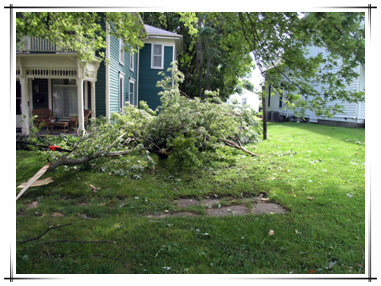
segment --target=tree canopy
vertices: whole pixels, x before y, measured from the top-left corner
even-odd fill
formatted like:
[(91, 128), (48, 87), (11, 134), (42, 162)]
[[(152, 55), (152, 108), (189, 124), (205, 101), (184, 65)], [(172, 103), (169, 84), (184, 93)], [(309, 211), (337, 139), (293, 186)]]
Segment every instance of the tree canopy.
[[(318, 114), (331, 115), (339, 110), (339, 106), (328, 107), (326, 103), (338, 99), (352, 101), (363, 100), (364, 92), (348, 91), (346, 85), (358, 76), (358, 64), (365, 65), (365, 46), (364, 13), (266, 13), (262, 12), (250, 13), (228, 13), (213, 12), (209, 13), (194, 13), (187, 26), (182, 25), (181, 18), (185, 17), (179, 13), (143, 13), (144, 22), (184, 35), (184, 53), (179, 56), (179, 69), (184, 72), (186, 78), (181, 87), (182, 91), (191, 96), (204, 97), (207, 90), (219, 90), (221, 98), (225, 99), (235, 91), (239, 91), (244, 79), (250, 72), (253, 65), (249, 56), (250, 52), (254, 55), (255, 65), (275, 92), (282, 93), (286, 104), (292, 109), (312, 109)], [(320, 47), (326, 51), (314, 56), (307, 52), (311, 46)], [(320, 82), (321, 90), (315, 90), (310, 84), (314, 81)]]
[[(347, 87), (358, 75), (358, 65), (365, 65), (365, 46), (364, 13), (238, 13), (239, 19), (246, 42), (253, 52), (257, 66), (266, 78), (267, 83), (271, 85), (274, 91), (283, 94), (286, 105), (291, 109), (312, 110), (318, 115), (330, 116), (341, 110), (339, 105), (328, 107), (327, 103), (336, 100), (345, 100), (349, 102), (364, 100), (364, 92), (350, 91)], [(309, 54), (309, 50), (312, 46), (321, 48), (321, 52), (316, 55)], [(310, 83), (319, 81), (319, 89), (314, 88)]]
[[(16, 26), (18, 44), (24, 35), (41, 37), (50, 41), (66, 50), (72, 50), (78, 53), (80, 59), (86, 61), (93, 60), (95, 52), (100, 60), (104, 59), (105, 37), (105, 21), (110, 24), (110, 33), (117, 38), (122, 38), (133, 50), (142, 47), (142, 26), (140, 16), (145, 23), (183, 35), (184, 49), (178, 60), (178, 65), (185, 77), (179, 87), (182, 92), (192, 98), (197, 97), (205, 99), (209, 91), (218, 91), (222, 100), (240, 89), (253, 67), (258, 68), (274, 92), (282, 93), (286, 105), (292, 109), (311, 109), (318, 115), (331, 115), (339, 110), (339, 106), (328, 107), (327, 103), (333, 100), (359, 101), (364, 99), (364, 92), (349, 91), (346, 86), (358, 76), (358, 64), (365, 65), (365, 46), (364, 13), (350, 12), (288, 13), (198, 12), (173, 12), (163, 13), (159, 12), (129, 13), (90, 13), (74, 12), (60, 13), (43, 12), (39, 13), (17, 13)], [(311, 46), (321, 47), (326, 53), (322, 52), (312, 56), (308, 51)], [(321, 88), (315, 90), (311, 84), (312, 81), (319, 82)], [(255, 66), (250, 54), (254, 54)]]

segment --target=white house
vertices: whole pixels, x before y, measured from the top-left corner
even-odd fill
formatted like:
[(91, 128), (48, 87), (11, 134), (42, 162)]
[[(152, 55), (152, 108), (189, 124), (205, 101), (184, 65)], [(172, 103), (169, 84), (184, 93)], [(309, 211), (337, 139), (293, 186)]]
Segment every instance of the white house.
[(252, 92), (245, 89), (244, 88), (242, 94), (240, 94), (236, 93), (231, 95), (227, 101), (228, 104), (232, 104), (236, 100), (238, 104), (245, 105), (245, 104), (250, 106), (254, 111), (259, 112), (259, 106), (260, 100), (258, 95)]
[[(332, 118), (317, 116), (312, 110), (306, 110), (305, 117), (309, 122), (341, 126), (354, 126), (361, 127), (365, 126), (365, 102), (351, 103), (339, 100), (329, 102), (327, 106), (333, 106), (336, 104), (343, 106), (344, 113), (336, 114)], [(281, 98), (279, 94), (271, 95), (266, 96), (266, 105), (268, 121), (276, 121), (286, 119), (292, 119), (295, 115), (293, 111), (288, 108)], [(365, 66), (359, 65), (356, 71), (359, 75), (357, 79), (353, 81), (347, 86), (347, 90), (360, 91), (365, 91)], [(325, 55), (328, 53), (322, 48), (312, 47), (309, 50), (311, 56), (316, 56), (320, 51)], [(311, 82), (315, 90), (319, 91), (321, 87), (319, 82)]]

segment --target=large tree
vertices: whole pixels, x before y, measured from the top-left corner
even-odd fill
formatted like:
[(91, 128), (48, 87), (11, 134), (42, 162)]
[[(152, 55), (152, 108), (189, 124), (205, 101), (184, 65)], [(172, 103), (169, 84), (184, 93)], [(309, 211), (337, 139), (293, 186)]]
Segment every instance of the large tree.
[(185, 74), (185, 79), (180, 87), (182, 91), (192, 98), (195, 97), (205, 98), (205, 92), (209, 90), (219, 90), (219, 94), (222, 99), (225, 99), (239, 88), (241, 79), (250, 74), (253, 64), (250, 54), (249, 46), (245, 43), (239, 22), (233, 21), (226, 22), (226, 17), (223, 17), (223, 13), (212, 12), (210, 13), (201, 12), (193, 13), (177, 13), (173, 12), (169, 13), (148, 12), (142, 13), (142, 17), (145, 23), (170, 31), (183, 35), (184, 47), (183, 52), (179, 57), (179, 69)]
[[(350, 102), (364, 100), (364, 92), (348, 90), (347, 86), (358, 76), (358, 67), (361, 63), (365, 68), (365, 46), (364, 13), (350, 13), (241, 13), (224, 15), (229, 22), (239, 20), (245, 40), (254, 54), (256, 65), (266, 78), (267, 83), (272, 86), (272, 90), (283, 94), (285, 103), (292, 109), (298, 109), (302, 112), (307, 109), (313, 110), (316, 114), (329, 116), (340, 111), (340, 105), (328, 106), (327, 104), (335, 100), (344, 100)], [(309, 54), (309, 50), (312, 46), (321, 48), (321, 52), (316, 55)], [(319, 89), (314, 88), (310, 83), (319, 82)]]
[[(224, 99), (239, 88), (241, 79), (250, 72), (251, 60), (248, 56), (252, 51), (256, 66), (266, 78), (267, 83), (271, 84), (273, 92), (283, 93), (285, 101), (289, 108), (303, 110), (308, 108), (315, 111), (318, 115), (324, 114), (329, 116), (340, 111), (340, 105), (331, 106), (327, 104), (334, 100), (358, 101), (364, 99), (364, 92), (348, 91), (346, 86), (358, 76), (358, 64), (365, 65), (365, 46), (364, 13), (261, 13), (214, 13), (143, 13), (144, 22), (184, 35), (184, 52), (179, 58), (179, 67), (186, 77), (181, 87), (183, 92), (193, 97), (197, 96), (203, 98), (206, 90), (220, 90), (220, 96)], [(312, 56), (307, 52), (311, 46), (320, 47), (327, 52)], [(321, 89), (315, 90), (310, 84), (314, 81), (320, 83)]]

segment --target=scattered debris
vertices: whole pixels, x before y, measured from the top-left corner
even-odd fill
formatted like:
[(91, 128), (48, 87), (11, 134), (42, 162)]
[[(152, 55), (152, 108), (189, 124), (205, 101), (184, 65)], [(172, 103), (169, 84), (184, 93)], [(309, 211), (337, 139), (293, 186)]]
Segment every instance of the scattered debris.
[(93, 191), (94, 192), (96, 192), (99, 188), (92, 185), (86, 182), (83, 183), (90, 187)]
[(329, 263), (327, 269), (330, 269), (328, 270), (332, 269), (333, 266), (337, 263), (337, 259), (332, 259)]
[(63, 214), (58, 212), (55, 212), (51, 215), (55, 217), (60, 217), (65, 216)]

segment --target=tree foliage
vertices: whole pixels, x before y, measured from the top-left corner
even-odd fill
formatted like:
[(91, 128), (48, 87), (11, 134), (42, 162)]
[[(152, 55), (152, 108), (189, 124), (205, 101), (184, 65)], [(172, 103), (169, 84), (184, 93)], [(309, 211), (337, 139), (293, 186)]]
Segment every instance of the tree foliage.
[[(91, 13), (83, 12), (18, 12), (16, 15), (16, 36), (17, 44), (20, 45), (24, 42), (22, 36), (38, 37), (47, 40), (52, 44), (56, 45), (64, 51), (71, 51), (77, 53), (81, 61), (89, 62), (95, 60), (104, 60), (105, 56), (104, 52), (106, 45), (105, 39), (106, 33), (106, 23), (110, 24), (110, 34), (117, 38), (123, 39), (130, 47), (131, 49), (136, 50), (144, 45), (140, 39), (142, 35), (143, 27), (138, 14), (134, 13), (106, 12), (101, 13), (95, 12)], [(126, 46), (126, 50), (130, 48)]]
[[(198, 97), (203, 100), (207, 98), (207, 93), (212, 90), (219, 91), (220, 98), (224, 100), (231, 94), (240, 90), (243, 83), (242, 79), (250, 73), (253, 63), (249, 53), (253, 53), (256, 66), (266, 78), (267, 83), (272, 86), (272, 91), (282, 94), (285, 103), (289, 108), (302, 111), (310, 108), (318, 115), (330, 115), (341, 110), (339, 105), (329, 106), (328, 103), (337, 100), (356, 101), (364, 99), (364, 92), (349, 91), (346, 86), (358, 76), (358, 64), (365, 66), (365, 50), (364, 13), (345, 13), (331, 12), (303, 13), (233, 12), (229, 13), (209, 12), (145, 12), (141, 13), (144, 23), (183, 35), (184, 51), (178, 58), (179, 68), (186, 77), (179, 85), (181, 91), (192, 98)], [(109, 23), (111, 35), (123, 39), (133, 50), (141, 47), (142, 28), (139, 13), (123, 13), (41, 12), (35, 13), (23, 12), (16, 15), (17, 42), (22, 43), (22, 35), (41, 37), (59, 46), (65, 50), (77, 52), (81, 60), (86, 61), (94, 60), (94, 54), (100, 60), (104, 59), (105, 37), (105, 22)], [(322, 47), (322, 52), (316, 55), (308, 54), (311, 46)], [(310, 82), (318, 82), (321, 88), (315, 89)]]
[[(272, 91), (283, 95), (284, 103), (291, 109), (302, 112), (307, 109), (313, 110), (316, 114), (329, 116), (341, 110), (338, 104), (334, 106), (327, 104), (335, 100), (342, 100), (350, 102), (364, 100), (364, 92), (349, 91), (347, 87), (358, 75), (358, 64), (365, 66), (365, 52), (364, 13), (339, 13), (335, 12), (303, 13), (241, 13), (237, 12), (227, 13), (200, 13), (183, 14), (179, 13), (143, 13), (144, 22), (184, 35), (184, 52), (179, 57), (179, 68), (185, 75), (186, 79), (180, 87), (182, 91), (194, 97), (204, 98), (206, 91), (219, 89), (221, 98), (225, 99), (234, 92), (239, 91), (243, 83), (242, 79), (250, 72), (251, 60), (248, 56), (252, 51), (256, 66), (266, 78), (267, 84), (272, 86)], [(311, 46), (320, 47), (322, 52), (315, 55), (309, 54)], [(311, 82), (318, 82), (321, 88), (317, 89), (312, 86)]]
[[(318, 115), (330, 116), (340, 110), (340, 105), (330, 106), (326, 104), (335, 100), (345, 100), (349, 102), (364, 100), (364, 92), (352, 91), (348, 90), (347, 86), (358, 77), (358, 64), (365, 66), (365, 52), (364, 13), (306, 13), (302, 14), (294, 13), (237, 13), (246, 42), (253, 52), (257, 66), (265, 77), (268, 84), (272, 86), (272, 90), (284, 96), (284, 101), (289, 108), (303, 112), (307, 109), (313, 110)], [(309, 49), (313, 46), (321, 48), (321, 52), (316, 55), (309, 54)], [(312, 87), (311, 82), (319, 82), (320, 89)]]
[(197, 97), (205, 99), (207, 91), (219, 89), (219, 95), (222, 100), (227, 99), (232, 93), (236, 92), (240, 84), (240, 79), (249, 75), (253, 64), (248, 47), (244, 42), (243, 36), (238, 22), (226, 22), (226, 18), (220, 13), (210, 12), (212, 13), (180, 13), (170, 12), (166, 13), (150, 12), (142, 13), (142, 17), (145, 23), (170, 31), (183, 35), (184, 43), (183, 53), (178, 57), (179, 69), (185, 74), (185, 81), (180, 85), (180, 89), (191, 97)]

